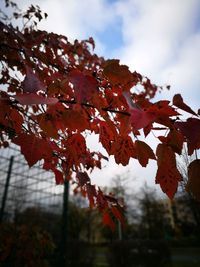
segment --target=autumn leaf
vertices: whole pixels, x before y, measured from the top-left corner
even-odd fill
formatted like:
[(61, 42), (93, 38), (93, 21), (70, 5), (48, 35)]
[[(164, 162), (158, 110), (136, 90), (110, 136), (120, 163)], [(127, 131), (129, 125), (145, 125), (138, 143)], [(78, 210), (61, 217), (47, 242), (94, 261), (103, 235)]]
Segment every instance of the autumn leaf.
[(116, 206), (112, 206), (111, 209), (112, 212), (115, 217), (123, 224), (124, 224), (124, 217), (121, 210), (118, 209), (120, 208)]
[(98, 84), (95, 78), (89, 75), (86, 75), (76, 69), (77, 70), (72, 70), (69, 74), (69, 80), (73, 85), (75, 96), (76, 99), (78, 103), (80, 103), (91, 100), (92, 97), (96, 94), (98, 89), (97, 86)]
[(91, 208), (95, 206), (95, 199), (97, 195), (96, 191), (95, 186), (90, 184), (91, 183), (87, 183), (86, 186), (87, 195), (89, 200), (90, 206)]
[(81, 132), (82, 131), (87, 130), (85, 129), (90, 129), (90, 125), (88, 115), (82, 110), (81, 112), (76, 110), (67, 110), (63, 112), (61, 116), (62, 122), (64, 126), (72, 131), (76, 131), (77, 130)]
[(115, 229), (115, 224), (112, 219), (109, 213), (108, 212), (104, 212), (102, 218), (102, 220), (103, 224), (109, 226), (112, 231), (116, 230)]
[(12, 128), (13, 130), (13, 132), (20, 133), (22, 129), (23, 119), (23, 118), (19, 112), (16, 109), (12, 108), (11, 107), (11, 106), (5, 103), (1, 102), (0, 103), (0, 122), (1, 126), (3, 126), (9, 129), (10, 129), (10, 133)]
[(38, 122), (41, 129), (48, 137), (51, 137), (56, 139), (58, 136), (58, 130), (56, 126), (56, 122), (55, 124), (54, 119), (52, 115), (50, 114), (44, 113), (46, 114), (42, 113), (44, 114), (40, 114), (37, 116), (35, 116), (35, 118)]
[(156, 115), (152, 113), (135, 108), (133, 108), (130, 110), (131, 114), (130, 121), (133, 128), (133, 130), (138, 130), (146, 127), (150, 124), (154, 122), (156, 118)]
[(179, 108), (194, 115), (197, 115), (190, 107), (183, 102), (183, 99), (181, 95), (180, 94), (176, 94), (175, 96), (174, 94), (173, 101), (173, 105), (174, 105)]
[(51, 158), (53, 154), (52, 155), (52, 151), (47, 141), (37, 137), (33, 134), (28, 134), (22, 133), (17, 137), (13, 139), (13, 143), (20, 146), (22, 154), (23, 154), (28, 163), (30, 167), (32, 166), (40, 160), (46, 158)]
[(121, 84), (122, 85), (124, 85), (132, 82), (133, 80), (133, 76), (128, 67), (124, 65), (120, 65), (119, 62), (119, 60), (107, 60), (104, 65), (104, 68), (103, 73), (108, 79), (113, 86)]
[(156, 92), (158, 91), (158, 87), (154, 84), (151, 83), (150, 79), (146, 78), (146, 80), (142, 82), (142, 84), (145, 90), (144, 95), (145, 96), (149, 97), (150, 98), (156, 97), (155, 96)]
[(165, 126), (171, 128), (173, 127), (173, 122), (171, 118), (172, 117), (179, 115), (179, 114), (173, 107), (169, 105), (170, 101), (164, 100), (160, 101), (159, 101), (148, 107), (147, 111), (145, 111), (149, 114), (154, 115), (154, 122)]
[(125, 166), (129, 163), (129, 159), (132, 157), (136, 157), (136, 154), (134, 144), (130, 136), (121, 136), (119, 134), (115, 141), (112, 145), (111, 153), (114, 155), (116, 163), (118, 164), (120, 163)]
[(200, 160), (198, 159), (190, 163), (188, 167), (188, 181), (186, 185), (186, 190), (192, 193), (192, 194), (196, 199), (200, 201)]
[(142, 141), (136, 140), (135, 143), (135, 149), (137, 157), (138, 160), (143, 167), (147, 167), (146, 166), (148, 163), (149, 159), (156, 159), (152, 149), (144, 142)]
[(59, 184), (63, 184), (64, 182), (63, 174), (60, 170), (54, 169), (53, 171), (55, 175), (56, 184), (59, 185)]
[(72, 89), (69, 84), (69, 82), (67, 78), (63, 78), (61, 82), (59, 79), (55, 80), (52, 81), (48, 87), (48, 96), (55, 96), (60, 95), (68, 97), (68, 96), (73, 97), (73, 94)]
[(124, 92), (123, 95), (129, 108), (130, 115), (130, 119), (129, 120), (133, 128), (133, 131), (137, 131), (138, 130), (146, 127), (153, 123), (157, 117), (156, 113), (151, 111), (149, 112), (148, 110), (144, 110), (136, 103), (134, 103), (129, 92)]
[(171, 129), (168, 134), (167, 137), (163, 136), (160, 136), (158, 137), (161, 142), (165, 144), (166, 144), (172, 148), (172, 150), (180, 155), (181, 155), (184, 141), (184, 137), (180, 132), (175, 129)]
[(182, 179), (182, 178), (176, 166), (176, 162), (175, 155), (171, 148), (168, 146), (164, 144), (159, 144), (156, 151), (158, 168), (156, 176), (156, 183), (160, 184), (162, 191), (167, 194), (170, 199), (172, 199), (177, 190), (178, 184)]
[(86, 183), (90, 182), (90, 179), (87, 173), (85, 172), (78, 172), (76, 176), (78, 181), (78, 183), (80, 186), (84, 186)]
[(179, 115), (179, 113), (170, 105), (170, 101), (166, 100), (163, 100), (159, 101), (155, 103), (149, 108), (149, 112), (154, 112), (158, 114), (156, 115), (160, 115), (160, 118), (164, 118), (166, 119), (170, 117)]
[(185, 136), (187, 140), (188, 152), (189, 156), (190, 154), (191, 156), (195, 149), (199, 149), (200, 147), (200, 120), (195, 118), (190, 118), (185, 122), (177, 122), (175, 123), (175, 127), (177, 127), (183, 135), (184, 136)]
[(59, 101), (58, 100), (57, 98), (47, 97), (42, 96), (35, 93), (23, 93), (25, 94), (20, 94), (13, 96), (20, 104), (25, 105), (33, 105), (46, 104), (48, 105), (55, 104)]
[(26, 69), (26, 75), (24, 81), (22, 82), (23, 92), (26, 93), (36, 93), (38, 91), (46, 91), (46, 88), (44, 83), (40, 80), (38, 75), (35, 73), (33, 71), (30, 67), (27, 66)]
[(103, 146), (106, 150), (109, 155), (111, 154), (111, 150), (112, 144), (116, 137), (117, 132), (112, 124), (108, 122), (102, 121), (99, 122), (100, 125), (99, 140)]
[(99, 210), (103, 210), (108, 207), (108, 203), (106, 199), (104, 194), (100, 188), (98, 188), (98, 190), (96, 192), (96, 199)]
[(86, 144), (85, 138), (80, 133), (76, 133), (72, 135), (65, 141), (63, 141), (64, 146), (66, 147), (66, 151), (63, 152), (63, 154), (67, 159), (67, 163), (69, 167), (75, 166), (75, 167), (79, 166), (80, 163), (82, 158), (83, 158), (87, 155)]

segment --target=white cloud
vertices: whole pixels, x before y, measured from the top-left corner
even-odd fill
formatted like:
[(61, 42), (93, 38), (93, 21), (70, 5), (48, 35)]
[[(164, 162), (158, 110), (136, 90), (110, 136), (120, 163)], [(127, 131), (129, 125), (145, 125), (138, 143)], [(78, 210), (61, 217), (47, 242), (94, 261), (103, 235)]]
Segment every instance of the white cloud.
[(197, 106), (196, 98), (199, 89), (200, 81), (199, 75), (200, 55), (199, 51), (200, 43), (199, 37), (200, 31), (198, 23), (200, 6), (199, 0), (163, 0), (159, 1), (155, 0), (128, 0), (126, 1), (120, 1), (117, 5), (117, 12), (122, 17), (123, 23), (122, 29), (125, 46), (121, 48), (119, 55), (123, 62), (127, 64), (132, 70), (136, 70), (149, 77), (155, 82), (161, 84), (172, 84), (172, 90), (168, 95), (179, 92)]
[(162, 80), (167, 79), (169, 84), (173, 87), (171, 89), (171, 93), (175, 93), (175, 92), (179, 91), (183, 94), (185, 99), (191, 106), (195, 108), (199, 108), (199, 97), (200, 77), (199, 73), (200, 67), (200, 55), (199, 51), (200, 45), (200, 32), (199, 34), (195, 34), (189, 37), (182, 46), (179, 51), (179, 56), (176, 61), (163, 70), (162, 76), (163, 74)]
[[(75, 0), (60, 0), (56, 1), (56, 5), (54, 0), (46, 0), (42, 6), (42, 7), (47, 8), (47, 11), (50, 17), (52, 22), (50, 26), (53, 30), (58, 32), (62, 30), (63, 33), (65, 33), (73, 38), (85, 38), (86, 35), (97, 31), (101, 31), (107, 24), (111, 22), (112, 18), (112, 14), (110, 11), (109, 5), (108, 7), (105, 2), (106, 1), (96, 0), (94, 4), (94, 0), (84, 0), (86, 1), (79, 0), (73, 1)], [(58, 22), (60, 27), (60, 17), (63, 22), (63, 24), (61, 29), (57, 25)]]

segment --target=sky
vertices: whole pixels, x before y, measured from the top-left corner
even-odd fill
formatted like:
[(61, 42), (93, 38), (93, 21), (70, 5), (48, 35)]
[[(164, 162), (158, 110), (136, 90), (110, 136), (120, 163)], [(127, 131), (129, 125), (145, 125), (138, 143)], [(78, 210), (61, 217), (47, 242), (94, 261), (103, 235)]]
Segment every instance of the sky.
[[(165, 91), (157, 98), (162, 99), (172, 99), (173, 94), (180, 93), (184, 99), (195, 111), (199, 108), (200, 69), (200, 0), (55, 0), (17, 0), (19, 6), (24, 8), (33, 4), (38, 4), (48, 15), (47, 19), (39, 24), (39, 28), (65, 35), (71, 40), (76, 39), (86, 39), (91, 36), (95, 39), (96, 47), (95, 52), (100, 56), (107, 58), (116, 58), (120, 59), (121, 63), (128, 65), (130, 70), (139, 72), (145, 76), (149, 77), (153, 83), (160, 85), (171, 85), (170, 91)], [(151, 162), (147, 168), (142, 168), (136, 161), (132, 160), (127, 168), (115, 165), (113, 158), (107, 167), (100, 171), (95, 172), (93, 176), (94, 181), (100, 185), (107, 184), (111, 177), (125, 173), (130, 169), (130, 175), (137, 178), (137, 184), (132, 185), (138, 186), (145, 180), (150, 184), (154, 184), (155, 172), (155, 165)], [(91, 147), (95, 141), (98, 143), (98, 138), (93, 136), (88, 142)]]

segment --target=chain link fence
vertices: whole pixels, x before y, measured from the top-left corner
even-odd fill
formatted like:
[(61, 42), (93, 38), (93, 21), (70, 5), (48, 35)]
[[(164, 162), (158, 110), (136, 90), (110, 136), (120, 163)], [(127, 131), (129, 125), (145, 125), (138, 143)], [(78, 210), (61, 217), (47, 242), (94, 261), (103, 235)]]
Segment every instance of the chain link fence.
[(63, 186), (55, 186), (55, 179), (52, 173), (42, 169), (42, 164), (41, 162), (37, 164), (30, 168), (29, 167), (23, 156), (20, 152), (16, 147), (11, 147), (0, 150), (0, 189), (1, 211), (1, 220), (13, 220), (16, 214), (21, 212), (30, 207), (36, 207), (43, 210), (53, 213), (62, 213), (63, 191)]

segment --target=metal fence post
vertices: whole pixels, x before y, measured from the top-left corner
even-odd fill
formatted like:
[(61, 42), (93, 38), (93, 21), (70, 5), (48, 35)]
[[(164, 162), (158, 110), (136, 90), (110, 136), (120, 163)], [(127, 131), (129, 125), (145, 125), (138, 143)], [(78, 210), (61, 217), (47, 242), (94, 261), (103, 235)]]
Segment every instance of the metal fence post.
[(12, 171), (13, 162), (14, 160), (14, 156), (11, 156), (10, 158), (8, 170), (7, 175), (4, 191), (4, 193), (2, 199), (0, 214), (0, 224), (3, 220), (5, 210), (5, 208), (7, 197), (8, 191), (10, 180), (11, 175)]
[(62, 267), (68, 266), (68, 261), (69, 257), (68, 252), (68, 241), (69, 243), (68, 236), (68, 209), (69, 191), (69, 181), (67, 180), (65, 180), (64, 185), (63, 202), (62, 222), (61, 237), (61, 247)]

